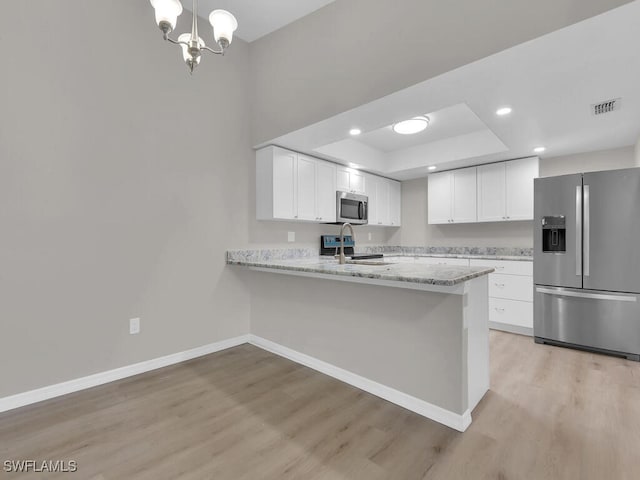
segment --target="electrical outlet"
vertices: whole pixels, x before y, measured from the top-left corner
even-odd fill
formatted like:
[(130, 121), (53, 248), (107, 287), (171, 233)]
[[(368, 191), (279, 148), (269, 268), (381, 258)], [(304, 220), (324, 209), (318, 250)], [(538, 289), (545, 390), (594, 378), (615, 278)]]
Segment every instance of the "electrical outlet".
[(288, 242), (295, 242), (295, 232), (288, 232)]
[(133, 318), (129, 320), (129, 326), (130, 334), (136, 334), (140, 333), (140, 318)]
[(368, 234), (368, 240), (371, 241), (372, 239), (372, 234), (370, 231)]

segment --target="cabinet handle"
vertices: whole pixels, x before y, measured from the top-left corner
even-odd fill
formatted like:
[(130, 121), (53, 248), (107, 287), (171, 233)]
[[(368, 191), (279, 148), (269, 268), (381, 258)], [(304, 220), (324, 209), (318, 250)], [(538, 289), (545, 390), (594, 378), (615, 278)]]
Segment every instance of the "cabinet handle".
[(293, 217), (297, 219), (299, 217), (297, 215)]
[(504, 288), (505, 284), (504, 283), (500, 284), (502, 283), (494, 283), (495, 286), (499, 288)]
[(496, 311), (501, 313), (505, 311), (505, 309), (503, 308), (495, 307), (495, 311)]

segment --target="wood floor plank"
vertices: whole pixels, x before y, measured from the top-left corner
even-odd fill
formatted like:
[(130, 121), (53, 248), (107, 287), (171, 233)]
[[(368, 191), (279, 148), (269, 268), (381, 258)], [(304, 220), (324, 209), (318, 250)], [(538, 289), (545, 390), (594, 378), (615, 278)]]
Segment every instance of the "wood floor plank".
[(245, 480), (328, 479), (407, 480), (415, 479), (592, 480), (607, 478), (621, 480), (640, 478), (640, 364), (611, 357), (535, 344), (531, 338), (500, 332), (491, 332), (491, 389), (475, 410), (471, 427), (462, 434), (331, 378), (250, 345), (246, 345), (28, 407), (0, 414), (0, 460), (76, 460), (79, 468), (76, 474), (17, 474), (0, 471), (0, 478), (69, 478), (103, 480), (200, 479)]

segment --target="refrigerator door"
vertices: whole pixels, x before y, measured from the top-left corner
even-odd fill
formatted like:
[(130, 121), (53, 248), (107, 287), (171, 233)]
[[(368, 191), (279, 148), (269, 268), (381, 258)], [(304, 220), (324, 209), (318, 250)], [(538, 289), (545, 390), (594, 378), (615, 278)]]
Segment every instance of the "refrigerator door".
[(584, 174), (584, 274), (583, 285), (585, 289), (640, 293), (640, 169), (636, 168)]
[[(582, 246), (580, 233), (582, 229), (582, 174), (534, 179), (534, 283), (544, 285), (578, 288), (582, 288)], [(551, 216), (554, 219), (561, 219), (566, 229), (563, 237), (565, 252), (545, 252), (543, 248), (543, 235), (548, 232), (544, 231), (543, 221), (549, 221)]]
[(534, 334), (538, 343), (562, 344), (573, 347), (577, 347), (610, 353), (615, 353), (637, 361), (640, 357), (640, 295), (606, 292), (578, 289), (570, 289), (542, 286), (536, 286), (534, 306)]

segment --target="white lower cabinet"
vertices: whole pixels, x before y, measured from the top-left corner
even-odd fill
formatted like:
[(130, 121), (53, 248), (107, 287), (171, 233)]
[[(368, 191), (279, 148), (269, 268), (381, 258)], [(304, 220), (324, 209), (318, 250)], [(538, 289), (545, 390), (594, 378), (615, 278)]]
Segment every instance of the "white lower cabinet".
[(523, 334), (532, 335), (533, 331), (533, 270), (531, 261), (499, 261), (470, 259), (470, 266), (484, 266), (494, 268), (496, 272), (489, 275), (489, 319), (491, 328)]
[(437, 257), (417, 257), (416, 262), (425, 264), (442, 265), (451, 265), (462, 266), (469, 267), (469, 259), (459, 258)]
[(526, 333), (524, 329), (532, 329), (533, 325), (533, 303), (530, 302), (489, 297), (489, 315), (490, 327), (510, 331), (517, 330), (508, 328), (510, 326), (518, 327), (524, 330), (515, 333)]

